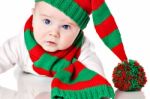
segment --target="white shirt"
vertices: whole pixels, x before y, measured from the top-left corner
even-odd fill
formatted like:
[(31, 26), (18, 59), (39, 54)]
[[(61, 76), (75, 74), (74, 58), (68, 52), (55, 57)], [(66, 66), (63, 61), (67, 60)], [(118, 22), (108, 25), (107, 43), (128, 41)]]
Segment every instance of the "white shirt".
[[(31, 60), (29, 56), (29, 54), (24, 41), (24, 35), (23, 33), (21, 34), (16, 36), (12, 38), (11, 38), (4, 43), (3, 46), (0, 47), (0, 73), (4, 72), (11, 68), (15, 66), (15, 64), (18, 64), (23, 71), (27, 72), (38, 75), (37, 74), (32, 68), (32, 66), (33, 62)], [(88, 41), (87, 37), (81, 49), (81, 53), (78, 59), (81, 62), (88, 68), (104, 76), (103, 68), (101, 63), (97, 56), (96, 55), (94, 51), (93, 53), (91, 46), (93, 45)]]

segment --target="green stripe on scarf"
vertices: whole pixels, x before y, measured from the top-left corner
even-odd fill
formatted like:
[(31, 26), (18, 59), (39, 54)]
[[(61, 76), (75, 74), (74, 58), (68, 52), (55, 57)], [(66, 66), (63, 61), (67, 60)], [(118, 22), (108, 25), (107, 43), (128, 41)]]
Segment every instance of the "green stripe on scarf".
[[(58, 58), (57, 57), (49, 55), (49, 54), (46, 53), (42, 55), (38, 61), (34, 62), (34, 65), (38, 67), (40, 67), (48, 71), (49, 70), (52, 68), (49, 66), (55, 65), (53, 64)], [(50, 60), (52, 61), (49, 61)], [(61, 63), (61, 65), (62, 65), (62, 64)]]
[[(80, 72), (78, 76), (72, 83), (76, 83), (80, 81), (85, 81), (90, 80), (97, 74), (94, 72), (90, 72), (91, 70), (84, 68), (86, 69), (84, 69)], [(85, 75), (86, 73), (86, 77)], [(83, 79), (83, 77), (84, 77), (84, 78)]]
[(27, 49), (30, 50), (37, 45), (37, 44), (33, 38), (33, 35), (30, 34), (32, 34), (30, 30), (26, 30), (24, 36), (25, 34), (26, 39), (25, 37), (25, 42), (27, 46)]
[[(25, 36), (25, 43), (30, 55), (30, 57), (33, 63), (33, 67), (37, 67), (35, 71), (39, 74), (46, 75), (47, 75), (47, 72), (49, 72), (49, 74), (54, 74), (53, 77), (54, 78), (51, 84), (52, 89), (51, 92), (51, 99), (99, 99), (103, 97), (108, 97), (114, 99), (114, 93), (113, 89), (107, 80), (100, 75), (95, 72), (91, 70), (90, 70), (79, 61), (78, 62), (78, 57), (76, 57), (76, 55), (81, 48), (84, 42), (84, 36), (81, 30), (79, 34), (77, 37), (71, 47), (67, 49), (67, 53), (65, 53), (62, 51), (61, 50), (56, 52), (47, 52), (42, 49), (42, 47), (36, 47), (39, 46), (36, 42), (30, 29), (31, 29), (33, 27), (29, 27), (31, 28), (29, 29), (25, 29), (24, 38)], [(26, 25), (31, 26), (33, 25), (31, 25), (32, 15), (28, 21), (27, 21)], [(39, 52), (40, 51), (41, 51), (40, 54), (35, 54)], [(60, 58), (59, 55), (64, 56)], [(44, 72), (42, 71), (45, 70)], [(71, 56), (70, 54), (71, 52)], [(68, 58), (69, 56), (69, 60)]]
[[(69, 90), (63, 91), (65, 90), (60, 90), (60, 89), (56, 87), (54, 88), (53, 89), (51, 93), (54, 93), (52, 94), (53, 96), (52, 97), (56, 96), (58, 94), (63, 97), (64, 96), (68, 97), (65, 99), (101, 99), (101, 97), (105, 97), (111, 95), (109, 96), (113, 96), (113, 92), (112, 87), (108, 87), (105, 85), (101, 85), (101, 86), (90, 88), (85, 89), (81, 90), (73, 91)], [(106, 94), (106, 90), (109, 90), (108, 94), (107, 92)], [(64, 99), (65, 98), (61, 98), (59, 99)], [(91, 91), (92, 88), (93, 91)], [(97, 93), (97, 88), (98, 90), (98, 91)], [(99, 94), (98, 92), (99, 92), (101, 93)], [(113, 98), (111, 97), (110, 97), (108, 98)], [(89, 93), (87, 94), (84, 93)], [(58, 99), (60, 98), (56, 98)]]

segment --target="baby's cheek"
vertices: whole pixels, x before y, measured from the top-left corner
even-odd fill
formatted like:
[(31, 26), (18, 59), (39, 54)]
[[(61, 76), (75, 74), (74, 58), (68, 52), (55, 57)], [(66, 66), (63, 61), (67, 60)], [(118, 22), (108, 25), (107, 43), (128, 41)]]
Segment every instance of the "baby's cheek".
[(72, 40), (68, 38), (66, 39), (64, 39), (59, 42), (59, 48), (61, 49), (65, 49), (69, 48), (72, 44)]

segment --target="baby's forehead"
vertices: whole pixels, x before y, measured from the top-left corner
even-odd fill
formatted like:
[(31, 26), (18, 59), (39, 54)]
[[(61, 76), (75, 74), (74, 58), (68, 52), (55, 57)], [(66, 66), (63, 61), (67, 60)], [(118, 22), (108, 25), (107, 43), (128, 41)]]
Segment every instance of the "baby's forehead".
[(46, 16), (52, 18), (57, 19), (64, 22), (67, 22), (75, 26), (78, 26), (76, 22), (74, 21), (68, 16), (58, 9), (49, 4), (48, 4), (44, 2), (38, 2), (36, 3), (35, 4), (35, 12), (41, 14), (39, 15)]
[(37, 8), (39, 4), (39, 2), (35, 2), (34, 7), (35, 8)]

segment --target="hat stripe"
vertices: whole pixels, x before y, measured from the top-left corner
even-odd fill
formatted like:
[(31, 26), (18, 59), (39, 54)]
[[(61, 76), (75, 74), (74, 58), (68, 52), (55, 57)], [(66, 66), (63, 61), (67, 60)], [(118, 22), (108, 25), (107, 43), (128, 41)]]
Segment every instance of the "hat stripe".
[[(98, 34), (100, 38), (102, 38), (103, 41), (107, 47), (111, 49), (114, 54), (120, 59), (123, 61), (128, 59), (127, 58), (124, 50), (124, 49), (121, 38), (121, 36), (115, 21), (108, 7), (107, 8), (107, 4), (103, 1), (105, 0), (92, 0), (92, 7), (93, 13), (92, 11), (93, 19), (96, 31)], [(96, 4), (97, 3), (99, 4)]]
[(119, 44), (113, 48), (111, 49), (115, 54), (116, 55), (117, 55), (120, 60), (123, 61), (127, 60), (127, 57), (125, 53), (124, 47), (122, 43)]
[(74, 0), (74, 2), (75, 2), (83, 9), (89, 14), (91, 13), (91, 2), (90, 4), (89, 0)]
[(111, 49), (113, 48), (122, 42), (121, 39), (120, 34), (118, 29), (115, 30), (107, 36), (106, 37), (102, 39), (107, 46)]
[(103, 0), (92, 0), (92, 11), (96, 10), (106, 1)]
[(111, 14), (106, 4), (107, 3), (103, 3), (98, 9), (93, 11), (92, 13), (94, 24), (95, 25), (101, 24), (102, 22), (108, 18)]
[(81, 7), (73, 0), (35, 0), (35, 2), (38, 2), (43, 1), (49, 4), (50, 4), (55, 7), (61, 11), (65, 14), (69, 16), (70, 18), (76, 22), (81, 29), (84, 29), (86, 27), (89, 20), (89, 17), (87, 12)]
[(110, 16), (100, 24), (96, 25), (95, 27), (98, 34), (101, 38), (103, 38), (108, 35), (116, 29), (118, 28), (115, 22), (114, 23), (114, 19), (112, 15)]

